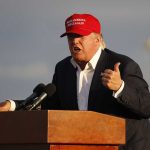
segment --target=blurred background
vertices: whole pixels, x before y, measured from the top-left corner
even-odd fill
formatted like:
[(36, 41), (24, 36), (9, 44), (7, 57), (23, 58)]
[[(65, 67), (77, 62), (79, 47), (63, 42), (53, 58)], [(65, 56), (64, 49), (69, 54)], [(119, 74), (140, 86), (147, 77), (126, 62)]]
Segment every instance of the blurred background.
[(96, 16), (100, 21), (102, 25), (102, 32), (108, 48), (119, 53), (127, 55), (136, 61), (140, 66), (143, 72), (144, 78), (150, 86), (150, 21), (149, 17), (150, 13), (150, 0), (84, 0), (80, 1), (76, 0), (0, 0), (0, 101), (11, 98), (12, 99), (24, 99), (32, 93), (35, 86), (40, 83), (44, 83), (45, 84), (50, 83), (53, 75), (55, 64), (62, 59), (70, 54), (68, 49), (66, 37), (62, 38), (59, 37), (65, 30), (64, 22), (67, 17), (74, 13), (90, 13)]

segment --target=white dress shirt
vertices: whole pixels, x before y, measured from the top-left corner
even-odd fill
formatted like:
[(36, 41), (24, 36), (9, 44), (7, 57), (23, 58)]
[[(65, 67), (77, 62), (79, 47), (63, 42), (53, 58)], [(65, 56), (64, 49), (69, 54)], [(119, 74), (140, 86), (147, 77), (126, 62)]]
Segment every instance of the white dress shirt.
[[(93, 76), (93, 74), (94, 74), (97, 63), (101, 54), (102, 49), (100, 47), (98, 50), (92, 58), (86, 65), (84, 69), (85, 70), (81, 70), (81, 69), (77, 63), (76, 63), (72, 57), (71, 61), (72, 65), (76, 68), (77, 66), (77, 73), (76, 71), (77, 79), (77, 94), (78, 106), (79, 110), (87, 110), (88, 108), (88, 102), (89, 92)], [(120, 95), (124, 87), (124, 82), (123, 82), (120, 88), (116, 93), (114, 92), (113, 91), (113, 96), (116, 98)]]

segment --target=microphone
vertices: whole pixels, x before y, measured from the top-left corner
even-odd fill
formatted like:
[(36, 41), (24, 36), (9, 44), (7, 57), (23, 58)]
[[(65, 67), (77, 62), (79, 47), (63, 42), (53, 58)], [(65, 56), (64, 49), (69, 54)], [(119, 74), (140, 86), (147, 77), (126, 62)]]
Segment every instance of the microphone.
[(24, 107), (30, 103), (36, 98), (41, 95), (41, 94), (44, 90), (45, 86), (43, 83), (38, 84), (33, 90), (33, 93), (28, 97), (24, 100), (23, 101), (20, 105), (19, 103), (19, 106), (15, 109), (18, 110), (25, 108)]
[(46, 85), (43, 92), (42, 92), (40, 96), (33, 101), (33, 104), (29, 105), (31, 106), (28, 106), (26, 110), (32, 110), (40, 105), (43, 100), (48, 97), (52, 96), (56, 91), (56, 86), (55, 85), (50, 83), (51, 84)]

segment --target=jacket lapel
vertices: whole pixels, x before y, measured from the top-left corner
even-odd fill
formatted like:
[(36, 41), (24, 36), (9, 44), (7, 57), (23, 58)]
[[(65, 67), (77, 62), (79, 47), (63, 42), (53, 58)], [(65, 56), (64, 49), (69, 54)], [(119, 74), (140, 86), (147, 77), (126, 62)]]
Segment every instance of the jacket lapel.
[[(101, 55), (99, 59), (96, 67), (95, 70), (92, 81), (89, 93), (88, 106), (88, 110), (91, 110), (94, 105), (95, 104), (99, 103), (95, 101), (98, 100), (94, 97), (96, 97), (95, 94), (99, 94), (100, 95), (98, 92), (102, 93), (100, 94), (102, 95), (107, 92), (109, 91), (102, 85), (101, 77), (101, 73), (107, 68), (109, 68), (109, 65), (110, 63), (108, 55), (105, 50), (102, 50), (102, 51)], [(100, 99), (99, 100), (100, 102)]]
[[(77, 98), (77, 88), (75, 87), (77, 87), (76, 83), (77, 85), (76, 72), (76, 68), (73, 67), (71, 63), (70, 66), (68, 70), (67, 71), (66, 76), (64, 80), (68, 81), (63, 84), (65, 84), (64, 87), (65, 87), (64, 91), (65, 95), (66, 99), (65, 100), (65, 104), (67, 108), (70, 107), (68, 108), (77, 110), (78, 109)], [(66, 90), (67, 92), (66, 94), (65, 92)]]

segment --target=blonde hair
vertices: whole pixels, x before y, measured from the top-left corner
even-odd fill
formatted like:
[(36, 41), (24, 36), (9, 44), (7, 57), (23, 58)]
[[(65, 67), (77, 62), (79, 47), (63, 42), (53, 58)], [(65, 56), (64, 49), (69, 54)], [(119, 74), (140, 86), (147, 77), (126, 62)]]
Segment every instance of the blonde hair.
[(103, 51), (106, 47), (106, 44), (103, 37), (102, 33), (94, 33), (95, 37), (96, 35), (98, 39), (99, 37), (100, 42), (100, 46)]
[(106, 44), (104, 40), (102, 33), (100, 36), (101, 36), (101, 48), (104, 50), (106, 48)]

